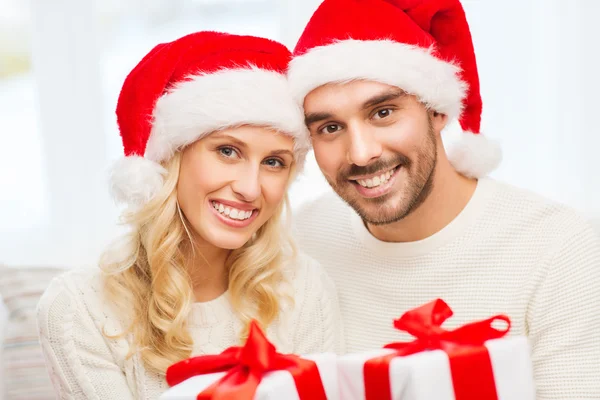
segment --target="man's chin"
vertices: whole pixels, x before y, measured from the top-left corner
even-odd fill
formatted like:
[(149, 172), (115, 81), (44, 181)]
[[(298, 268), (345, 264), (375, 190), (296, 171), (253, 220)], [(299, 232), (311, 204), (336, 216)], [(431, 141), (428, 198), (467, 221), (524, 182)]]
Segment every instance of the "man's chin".
[(350, 196), (348, 192), (342, 193), (336, 191), (338, 194), (366, 223), (374, 225), (383, 225), (392, 223), (401, 219), (405, 216), (402, 207), (402, 200), (394, 201), (395, 193), (389, 193), (379, 197), (373, 198), (364, 198), (355, 194)]
[(373, 225), (385, 225), (393, 223), (398, 221), (404, 218), (405, 213), (398, 209), (398, 206), (394, 209), (388, 209), (382, 210), (381, 208), (377, 209), (372, 209), (373, 208), (369, 207), (356, 209), (355, 210), (360, 217), (368, 224)]

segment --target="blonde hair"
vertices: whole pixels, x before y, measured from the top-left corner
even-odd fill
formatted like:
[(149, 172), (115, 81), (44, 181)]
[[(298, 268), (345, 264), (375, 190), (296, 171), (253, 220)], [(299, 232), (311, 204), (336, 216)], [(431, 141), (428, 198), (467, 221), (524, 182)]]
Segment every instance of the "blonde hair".
[[(110, 336), (105, 331), (105, 336), (112, 338), (129, 337), (130, 345), (129, 357), (138, 351), (148, 369), (163, 374), (170, 365), (191, 355), (193, 340), (187, 329), (187, 319), (194, 301), (192, 277), (186, 266), (186, 255), (182, 248), (194, 243), (177, 202), (177, 190), (181, 153), (177, 153), (165, 166), (167, 174), (162, 191), (140, 210), (123, 213), (123, 222), (132, 227), (131, 232), (107, 249), (101, 259), (100, 265), (105, 274), (105, 291), (109, 301), (117, 307), (119, 312), (127, 315), (132, 312), (131, 324), (118, 335)], [(240, 334), (240, 341), (246, 337), (248, 324), (251, 319), (256, 319), (262, 327), (267, 327), (278, 315), (282, 299), (292, 299), (280, 288), (283, 280), (282, 265), (286, 248), (295, 256), (295, 248), (289, 235), (282, 229), (281, 215), (284, 208), (289, 213), (287, 196), (274, 214), (252, 237), (243, 247), (232, 251), (225, 262), (229, 272), (229, 295), (233, 308), (246, 328)]]

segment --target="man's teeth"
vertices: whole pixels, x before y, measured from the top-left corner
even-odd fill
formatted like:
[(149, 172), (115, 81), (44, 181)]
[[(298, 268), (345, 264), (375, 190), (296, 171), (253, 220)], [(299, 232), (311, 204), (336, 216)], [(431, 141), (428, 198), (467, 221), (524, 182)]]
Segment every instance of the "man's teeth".
[(215, 209), (220, 213), (232, 219), (239, 220), (244, 220), (250, 218), (253, 212), (252, 210), (247, 211), (236, 209), (232, 207), (223, 205), (223, 204), (213, 201), (212, 204)]
[(390, 178), (393, 174), (395, 170), (395, 167), (394, 169), (387, 171), (387, 172), (375, 177), (369, 179), (363, 180), (362, 179), (357, 181), (361, 186), (369, 188), (374, 188), (386, 183)]

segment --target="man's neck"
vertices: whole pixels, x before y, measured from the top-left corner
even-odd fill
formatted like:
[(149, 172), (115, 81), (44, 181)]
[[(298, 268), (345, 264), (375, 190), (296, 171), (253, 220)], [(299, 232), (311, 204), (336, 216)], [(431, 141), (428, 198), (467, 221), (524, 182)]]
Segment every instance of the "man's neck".
[(412, 242), (422, 240), (441, 230), (453, 221), (468, 204), (477, 186), (477, 180), (466, 178), (450, 168), (444, 170), (438, 169), (436, 173), (431, 191), (424, 202), (403, 219), (394, 223), (385, 225), (375, 225), (367, 224), (368, 231), (379, 240), (387, 242)]

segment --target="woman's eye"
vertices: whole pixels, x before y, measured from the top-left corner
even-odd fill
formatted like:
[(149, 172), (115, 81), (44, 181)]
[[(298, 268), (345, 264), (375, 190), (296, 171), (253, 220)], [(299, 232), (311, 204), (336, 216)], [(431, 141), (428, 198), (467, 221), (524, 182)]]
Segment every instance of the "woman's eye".
[(320, 130), (320, 133), (327, 134), (332, 134), (338, 132), (340, 129), (341, 131), (341, 126), (337, 124), (330, 124), (328, 125), (327, 125)]
[(391, 109), (380, 109), (382, 110), (378, 110), (374, 115), (374, 118), (377, 119), (382, 119), (386, 118), (391, 115), (392, 111)]
[(281, 160), (275, 159), (267, 159), (266, 161), (265, 159), (265, 164), (269, 166), (270, 167), (276, 168), (280, 168), (285, 166), (283, 162)]
[(218, 149), (219, 153), (223, 156), (227, 158), (232, 158), (236, 156), (236, 150), (231, 147), (225, 146), (227, 147), (222, 147)]

